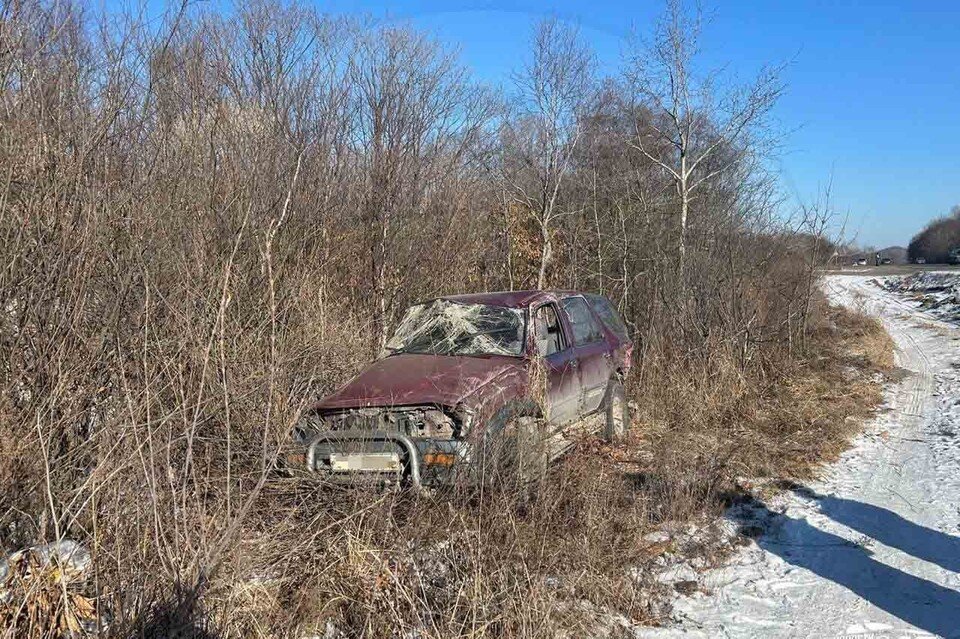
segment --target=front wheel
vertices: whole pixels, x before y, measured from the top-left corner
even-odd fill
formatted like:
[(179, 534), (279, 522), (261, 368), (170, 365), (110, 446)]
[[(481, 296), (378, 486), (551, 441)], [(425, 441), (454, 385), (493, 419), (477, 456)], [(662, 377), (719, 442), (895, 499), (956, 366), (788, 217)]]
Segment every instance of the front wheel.
[(544, 433), (543, 422), (540, 418), (529, 416), (518, 416), (510, 419), (485, 447), (485, 457), (488, 463), (484, 471), (488, 483), (503, 485), (523, 485), (533, 483), (543, 478), (546, 473), (548, 462), (548, 457)]
[(628, 409), (624, 387), (619, 380), (611, 380), (608, 387), (606, 401), (606, 412), (605, 439), (611, 442), (619, 440), (625, 436), (629, 423)]

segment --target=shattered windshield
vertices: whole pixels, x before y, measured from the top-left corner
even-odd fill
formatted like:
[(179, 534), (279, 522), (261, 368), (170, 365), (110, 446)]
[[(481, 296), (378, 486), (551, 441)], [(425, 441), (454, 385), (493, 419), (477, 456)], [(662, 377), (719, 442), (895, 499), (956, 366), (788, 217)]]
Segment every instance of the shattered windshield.
[(523, 311), (506, 307), (459, 303), (447, 300), (435, 300), (427, 303), (413, 306), (408, 309), (394, 335), (386, 346), (387, 354), (406, 353), (415, 353), (449, 355), (499, 355), (520, 356), (523, 350), (524, 322)]

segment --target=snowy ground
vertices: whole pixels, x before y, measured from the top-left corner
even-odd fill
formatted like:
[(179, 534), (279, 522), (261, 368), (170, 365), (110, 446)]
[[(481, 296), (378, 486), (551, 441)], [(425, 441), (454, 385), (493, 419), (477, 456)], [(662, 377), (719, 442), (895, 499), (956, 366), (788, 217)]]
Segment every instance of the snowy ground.
[(960, 273), (956, 272), (925, 271), (914, 273), (905, 277), (889, 277), (877, 278), (878, 285), (896, 294), (901, 299), (932, 316), (949, 322), (960, 323)]
[(675, 625), (642, 631), (638, 636), (656, 638), (689, 637), (794, 637), (827, 638), (960, 637), (960, 329), (935, 319), (894, 291), (882, 290), (867, 277), (831, 275), (825, 284), (832, 299), (879, 316), (896, 343), (898, 364), (913, 373), (887, 391), (887, 408), (820, 481), (791, 490), (764, 504), (757, 502), (730, 510), (727, 517), (733, 524), (759, 524), (762, 535), (735, 555), (728, 566), (708, 572), (701, 581), (709, 593), (679, 598), (674, 607)]

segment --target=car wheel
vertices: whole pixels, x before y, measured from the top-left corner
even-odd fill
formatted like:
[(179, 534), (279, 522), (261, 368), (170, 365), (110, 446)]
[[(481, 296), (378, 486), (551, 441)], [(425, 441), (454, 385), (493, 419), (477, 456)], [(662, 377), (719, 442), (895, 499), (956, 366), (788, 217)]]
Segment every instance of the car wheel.
[(542, 419), (531, 416), (518, 416), (510, 419), (486, 446), (484, 475), (488, 484), (506, 486), (529, 484), (540, 480), (545, 476), (548, 463), (548, 457)]
[(624, 437), (629, 425), (628, 407), (624, 388), (620, 380), (611, 380), (608, 387), (606, 401), (606, 414), (605, 437), (607, 441), (616, 441)]

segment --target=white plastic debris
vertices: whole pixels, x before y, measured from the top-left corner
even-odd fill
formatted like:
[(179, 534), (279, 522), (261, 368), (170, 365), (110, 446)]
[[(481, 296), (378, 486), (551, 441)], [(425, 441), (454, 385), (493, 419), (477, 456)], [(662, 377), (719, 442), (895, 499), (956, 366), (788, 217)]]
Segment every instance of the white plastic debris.
[(77, 577), (84, 577), (91, 565), (91, 558), (89, 552), (80, 543), (70, 540), (61, 540), (54, 542), (34, 547), (33, 552), (45, 565), (54, 562), (59, 564), (61, 568), (71, 573)]

